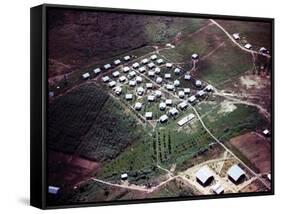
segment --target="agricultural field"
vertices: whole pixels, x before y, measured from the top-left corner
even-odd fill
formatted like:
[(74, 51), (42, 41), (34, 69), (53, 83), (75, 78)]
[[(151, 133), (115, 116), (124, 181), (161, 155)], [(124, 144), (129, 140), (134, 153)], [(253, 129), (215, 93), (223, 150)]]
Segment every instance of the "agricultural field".
[[(55, 11), (49, 15), (49, 34), (50, 44), (49, 69), (48, 142), (48, 185), (58, 187), (59, 193), (48, 193), (48, 204), (53, 205), (62, 205), (160, 198), (186, 198), (207, 195), (249, 193), (271, 193), (272, 153), (272, 94), (271, 25), (267, 22), (263, 23), (228, 20), (219, 20), (195, 18), (133, 15), (113, 13), (109, 15), (86, 12), (81, 15), (68, 10), (61, 12)], [(208, 179), (202, 180), (202, 173)]]

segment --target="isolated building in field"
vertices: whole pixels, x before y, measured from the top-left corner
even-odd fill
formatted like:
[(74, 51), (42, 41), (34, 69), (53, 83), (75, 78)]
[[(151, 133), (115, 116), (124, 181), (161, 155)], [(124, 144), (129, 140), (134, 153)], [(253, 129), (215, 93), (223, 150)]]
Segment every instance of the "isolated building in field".
[(126, 66), (123, 68), (123, 72), (126, 73), (130, 71), (130, 67)]
[(142, 73), (144, 73), (146, 70), (147, 69), (143, 66), (139, 68), (139, 72)]
[(128, 55), (124, 57), (125, 62), (126, 61), (129, 61), (131, 57)]
[(141, 78), (143, 77), (137, 76), (136, 78), (136, 82), (139, 83), (141, 83), (143, 79)]
[(235, 40), (239, 40), (240, 38), (240, 37), (239, 33), (236, 33), (232, 34), (232, 35)]
[(156, 79), (156, 83), (161, 84), (163, 80), (161, 77), (157, 77)]
[(48, 193), (50, 194), (57, 195), (59, 192), (60, 191), (60, 187), (52, 186), (48, 186)]
[(164, 60), (163, 59), (159, 59), (158, 58), (157, 63), (160, 64), (164, 63)]
[(119, 65), (121, 62), (122, 61), (118, 59), (114, 61), (115, 66), (116, 65)]
[(264, 136), (269, 136), (270, 135), (270, 131), (268, 129), (264, 129), (262, 133), (263, 133)]
[(148, 97), (148, 101), (151, 102), (155, 101), (155, 96), (153, 95), (149, 95)]
[(198, 60), (199, 59), (199, 55), (195, 53), (194, 54), (193, 53), (191, 57), (192, 59), (193, 60)]
[(121, 179), (123, 180), (127, 180), (128, 178), (128, 174), (126, 173), (122, 174), (121, 175)]
[(102, 71), (101, 70), (100, 68), (96, 68), (93, 70), (94, 74), (98, 75), (96, 74), (98, 74)]
[(156, 74), (159, 74), (161, 71), (162, 70), (158, 67), (157, 66), (154, 70)]
[(109, 85), (108, 83), (109, 87), (113, 88), (112, 87), (116, 86), (116, 82), (115, 81), (111, 81), (110, 83), (109, 81)]
[(142, 103), (138, 102), (136, 102), (134, 106), (135, 110), (141, 110), (142, 106)]
[(168, 117), (165, 113), (164, 115), (160, 116), (159, 121), (162, 123), (164, 123), (168, 121)]
[(124, 76), (120, 76), (122, 77), (119, 77), (119, 82), (123, 83), (124, 82), (128, 79)]
[(187, 73), (184, 77), (185, 80), (190, 80), (191, 78), (192, 77), (188, 74)]
[(153, 71), (148, 71), (148, 76), (150, 77), (154, 77), (155, 76), (155, 72)]
[(166, 63), (166, 67), (168, 68), (172, 68), (173, 64), (171, 63)]
[(152, 119), (152, 117), (153, 113), (151, 112), (146, 112), (145, 114), (145, 118), (148, 120)]
[(175, 80), (174, 82), (174, 86), (177, 87), (180, 85), (180, 81), (179, 80)]
[(179, 91), (178, 94), (179, 98), (184, 98), (185, 94), (184, 91)]
[(146, 83), (146, 88), (148, 89), (152, 89), (153, 88), (153, 84), (151, 83)]
[(90, 74), (88, 72), (83, 74), (82, 73), (82, 78), (85, 79), (85, 80), (90, 78)]
[(153, 62), (150, 62), (150, 64), (149, 62), (147, 66), (151, 69), (156, 66), (155, 65)]
[(129, 86), (133, 87), (136, 86), (136, 81), (134, 80), (130, 80), (129, 82)]
[(213, 174), (209, 168), (208, 166), (205, 166), (201, 168), (197, 171), (196, 176), (196, 178), (197, 182), (201, 184), (203, 187), (204, 185), (204, 187), (209, 185), (212, 181), (214, 179)]
[(186, 108), (187, 106), (188, 108), (188, 103), (185, 99), (185, 101), (182, 101), (182, 102), (178, 104), (178, 108), (180, 108), (182, 110)]
[(183, 90), (185, 94), (189, 94), (191, 90), (189, 89), (191, 88), (184, 88)]
[(190, 103), (193, 103), (196, 99), (195, 95), (193, 95), (189, 97), (188, 100)]
[(164, 76), (165, 79), (170, 79), (171, 78), (171, 74), (170, 73), (166, 73)]
[(158, 97), (158, 98), (162, 96), (162, 92), (160, 90), (156, 90), (155, 93), (156, 97)]
[(138, 62), (134, 62), (136, 63), (133, 63), (132, 67), (134, 68), (138, 68), (140, 66)]
[(155, 55), (153, 55), (149, 58), (152, 60), (156, 60), (157, 59), (157, 55), (153, 54)]
[(179, 126), (182, 126), (188, 123), (194, 119), (195, 117), (195, 115), (191, 113), (191, 114), (188, 115), (179, 120), (177, 123)]
[(236, 164), (232, 166), (227, 172), (227, 173), (229, 180), (230, 180), (234, 183), (237, 184), (242, 181), (242, 180), (245, 176), (245, 172)]
[(224, 189), (222, 185), (218, 182), (219, 183), (214, 184), (211, 188), (214, 193), (220, 195), (218, 194), (222, 194), (224, 191)]
[(180, 75), (181, 70), (179, 68), (175, 68), (174, 71), (174, 73), (178, 75), (179, 73)]
[(252, 45), (248, 43), (244, 46), (246, 49), (251, 49), (252, 47)]
[(111, 68), (111, 64), (105, 64), (104, 67), (104, 69), (109, 70), (107, 69)]
[(116, 71), (112, 73), (113, 77), (118, 77), (120, 74), (120, 72), (118, 71)]
[(178, 114), (178, 110), (176, 108), (172, 108), (169, 110), (169, 114), (172, 116), (176, 116)]
[(261, 47), (259, 50), (260, 53), (267, 53), (268, 52), (266, 48), (265, 47)]
[(139, 96), (143, 95), (144, 91), (144, 88), (140, 87), (137, 88), (137, 93)]
[(146, 64), (150, 61), (146, 58), (145, 58), (141, 60), (142, 65), (143, 64)]
[(163, 111), (164, 110), (166, 109), (166, 103), (164, 102), (160, 102), (159, 107), (159, 109)]
[(105, 83), (109, 81), (111, 79), (107, 76), (103, 76), (105, 77), (102, 77), (103, 82), (105, 82)]
[(125, 97), (126, 100), (132, 100), (133, 98), (133, 94), (126, 94)]

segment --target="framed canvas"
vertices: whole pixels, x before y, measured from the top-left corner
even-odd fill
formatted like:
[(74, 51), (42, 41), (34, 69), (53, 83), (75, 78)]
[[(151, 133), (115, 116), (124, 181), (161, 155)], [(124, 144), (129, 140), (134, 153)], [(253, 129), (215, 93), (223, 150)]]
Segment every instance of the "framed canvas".
[(248, 196), (270, 195), (274, 193), (274, 19), (215, 15), (104, 8), (44, 4), (31, 9), (31, 205), (42, 209), (88, 206), (156, 202)]

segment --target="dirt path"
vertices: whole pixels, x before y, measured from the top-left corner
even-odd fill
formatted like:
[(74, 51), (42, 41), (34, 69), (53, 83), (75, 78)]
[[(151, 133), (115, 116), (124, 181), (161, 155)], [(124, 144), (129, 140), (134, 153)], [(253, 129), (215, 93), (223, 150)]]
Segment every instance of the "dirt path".
[(257, 51), (247, 49), (239, 44), (227, 31), (226, 29), (222, 27), (222, 26), (212, 19), (210, 19), (210, 21), (222, 30), (230, 39), (234, 44), (244, 51), (248, 52), (252, 54), (258, 54), (264, 56), (268, 58), (272, 58), (271, 57), (269, 54), (265, 54)]

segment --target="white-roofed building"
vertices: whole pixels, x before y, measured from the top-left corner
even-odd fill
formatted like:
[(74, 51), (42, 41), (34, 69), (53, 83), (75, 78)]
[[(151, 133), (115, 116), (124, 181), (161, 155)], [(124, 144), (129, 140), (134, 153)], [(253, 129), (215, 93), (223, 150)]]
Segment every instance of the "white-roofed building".
[(166, 79), (170, 79), (171, 78), (171, 74), (170, 73), (166, 73), (165, 75), (164, 73), (164, 78)]
[(136, 78), (136, 82), (139, 83), (141, 83), (143, 79), (141, 76), (137, 76)]
[(122, 88), (119, 86), (117, 86), (114, 90), (116, 94), (116, 95), (120, 95), (122, 92)]
[(146, 58), (145, 58), (141, 60), (142, 65), (143, 64), (146, 64), (150, 61)]
[(185, 94), (189, 94), (191, 90), (189, 89), (191, 88), (184, 88), (183, 90)]
[(156, 74), (159, 74), (161, 71), (162, 70), (158, 67), (157, 66), (154, 70)]
[(191, 58), (194, 60), (198, 60), (199, 59), (199, 55), (195, 53), (193, 54), (192, 54)]
[(146, 88), (148, 89), (152, 89), (153, 88), (153, 84), (151, 83), (146, 83)]
[(143, 95), (144, 91), (144, 88), (140, 87), (137, 88), (137, 93), (139, 96)]
[(204, 166), (197, 171), (196, 175), (196, 179), (201, 185), (205, 187), (206, 186), (210, 184), (214, 177), (213, 178), (213, 174), (209, 167), (205, 165), (206, 166)]
[(140, 66), (138, 62), (134, 62), (136, 63), (133, 63), (132, 67), (134, 68), (138, 68)]
[(184, 91), (180, 91), (179, 90), (178, 95), (180, 98), (184, 98), (185, 94)]
[(171, 63), (166, 63), (166, 67), (169, 68), (170, 68), (174, 65)]
[(179, 80), (175, 80), (174, 82), (174, 86), (178, 87), (180, 85), (180, 81)]
[(148, 101), (151, 102), (155, 101), (155, 96), (153, 95), (149, 95), (148, 97)]
[(236, 33), (232, 34), (232, 35), (235, 40), (239, 40), (240, 38), (240, 37), (239, 33)]
[(116, 65), (119, 65), (121, 62), (122, 61), (118, 59), (114, 61), (115, 66)]
[(166, 103), (164, 102), (160, 102), (159, 107), (160, 110), (165, 110), (166, 108)]
[(244, 46), (246, 49), (251, 49), (252, 47), (252, 45), (248, 43)]
[(101, 70), (100, 68), (96, 68), (93, 70), (94, 74), (98, 74), (102, 71)]
[(171, 84), (167, 84), (166, 86), (167, 90), (171, 90), (169, 91), (174, 90), (174, 85)]
[(197, 98), (193, 95), (189, 97), (188, 100), (190, 103), (193, 103), (196, 99)]
[(156, 60), (157, 59), (157, 55), (153, 54), (155, 55), (153, 55), (149, 58), (151, 58), (151, 60)]
[(162, 96), (162, 92), (160, 90), (156, 90), (155, 93), (156, 97), (158, 97), (158, 98)]
[(201, 96), (205, 95), (205, 92), (202, 90), (201, 90), (197, 92), (197, 96), (199, 97), (203, 97)]
[(171, 106), (173, 103), (172, 99), (166, 99), (165, 101), (166, 105)]
[(268, 129), (264, 129), (262, 133), (264, 134), (262, 135), (269, 136), (270, 135), (270, 131)]
[(138, 102), (136, 102), (134, 106), (135, 109), (137, 110), (141, 110), (142, 106), (142, 103)]
[(159, 59), (158, 58), (157, 63), (160, 64), (164, 63), (164, 60), (163, 59)]
[(178, 104), (178, 108), (182, 109), (181, 110), (185, 109), (188, 105), (188, 102), (185, 100), (183, 101), (182, 102)]
[(155, 76), (155, 72), (153, 71), (148, 71), (148, 76), (150, 77), (154, 77)]
[(195, 83), (195, 84), (197, 87), (201, 87), (202, 86), (202, 82), (200, 80), (196, 80)]
[(123, 68), (123, 72), (126, 73), (130, 71), (130, 67), (126, 66)]
[(191, 113), (191, 114), (188, 115), (184, 117), (177, 122), (178, 125), (181, 126), (186, 125), (184, 124), (188, 123), (195, 118), (195, 115)]
[(147, 69), (143, 66), (139, 68), (139, 72), (142, 73), (144, 73), (146, 70)]
[(169, 114), (173, 116), (177, 115), (178, 114), (178, 110), (176, 108), (172, 108), (169, 110)]
[(136, 76), (136, 72), (134, 71), (130, 71), (128, 76), (130, 77), (128, 78), (132, 78)]
[(232, 166), (227, 172), (228, 177), (232, 182), (236, 184), (245, 176), (245, 172), (236, 164)]
[(206, 87), (206, 91), (211, 92), (213, 90), (213, 86), (211, 85), (207, 85)]
[(128, 79), (124, 76), (120, 76), (122, 77), (119, 77), (119, 80), (121, 83), (126, 81)]
[(129, 86), (133, 87), (136, 86), (136, 81), (134, 80), (130, 80), (129, 82)]
[(224, 191), (224, 189), (222, 185), (218, 182), (211, 187), (212, 191), (216, 194), (222, 194)]
[(159, 120), (162, 124), (163, 123), (168, 121), (168, 117), (165, 113), (164, 115), (160, 116)]
[(132, 100), (133, 98), (133, 94), (126, 94), (125, 97), (126, 100)]
[(112, 87), (116, 86), (116, 82), (115, 81), (111, 81), (110, 83), (109, 81), (109, 85), (108, 83), (109, 87), (113, 88)]
[(259, 50), (259, 52), (263, 53), (267, 53), (267, 49), (265, 47), (261, 47)]
[(156, 83), (160, 84), (161, 82), (162, 84), (163, 79), (161, 77), (157, 77), (156, 79)]
[(52, 186), (48, 186), (48, 193), (50, 194), (57, 195), (59, 192), (60, 191), (60, 187)]
[(111, 65), (109, 64), (105, 64), (104, 67), (104, 69), (109, 70), (107, 69), (111, 68)]
[(146, 112), (145, 114), (145, 118), (148, 120), (152, 119), (153, 113), (151, 112)]
[(112, 73), (113, 77), (118, 77), (120, 74), (120, 72), (118, 71), (116, 71)]
[(180, 75), (181, 70), (179, 68), (175, 68), (174, 71), (174, 73), (178, 75), (179, 73)]
[(191, 78), (192, 77), (188, 74), (187, 73), (184, 77), (185, 80), (190, 80)]
[(128, 55), (124, 57), (125, 62), (126, 61), (129, 61), (131, 57)]
[(151, 63), (147, 63), (149, 64), (147, 65), (150, 69), (156, 66), (155, 65), (153, 62), (149, 62)]
[(128, 174), (126, 173), (122, 174), (121, 175), (121, 179), (123, 180), (127, 180), (128, 178)]
[(105, 77), (102, 77), (103, 82), (107, 82), (111, 79), (107, 76), (103, 76)]
[(90, 74), (88, 72), (83, 74), (82, 73), (82, 78), (85, 79), (89, 79), (90, 78)]

